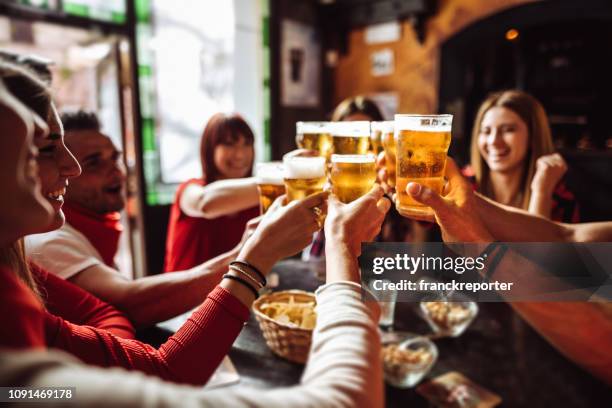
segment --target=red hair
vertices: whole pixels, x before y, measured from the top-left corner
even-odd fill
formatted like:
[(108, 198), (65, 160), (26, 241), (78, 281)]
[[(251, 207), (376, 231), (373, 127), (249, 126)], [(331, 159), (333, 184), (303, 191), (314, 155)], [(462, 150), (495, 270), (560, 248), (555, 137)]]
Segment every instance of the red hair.
[[(254, 136), (253, 132), (245, 120), (238, 114), (231, 114), (217, 113), (210, 118), (206, 126), (202, 135), (200, 147), (200, 154), (202, 170), (202, 176), (206, 184), (219, 180), (221, 178), (221, 174), (214, 162), (214, 152), (216, 147), (221, 144), (226, 145), (236, 144), (242, 136), (246, 143), (253, 146), (254, 142)], [(247, 176), (251, 176), (250, 172)]]

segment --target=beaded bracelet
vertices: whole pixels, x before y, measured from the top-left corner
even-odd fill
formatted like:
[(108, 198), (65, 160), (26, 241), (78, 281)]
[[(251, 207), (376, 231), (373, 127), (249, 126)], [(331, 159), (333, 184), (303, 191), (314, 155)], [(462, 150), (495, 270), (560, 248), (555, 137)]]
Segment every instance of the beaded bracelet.
[(256, 300), (259, 296), (258, 292), (249, 282), (244, 279), (240, 278), (242, 277), (235, 276), (228, 274), (224, 274), (222, 279), (228, 279), (233, 280), (241, 284), (252, 292)]
[(233, 261), (228, 265), (233, 266), (241, 266), (249, 269), (256, 273), (256, 275), (260, 278), (262, 286), (266, 286), (267, 285), (267, 281), (263, 273), (258, 269), (251, 264), (245, 261)]
[(246, 277), (248, 281), (252, 282), (259, 291), (261, 289), (265, 286), (262, 286), (261, 282), (251, 275), (244, 270), (240, 268), (235, 265), (230, 265), (229, 269), (237, 273)]

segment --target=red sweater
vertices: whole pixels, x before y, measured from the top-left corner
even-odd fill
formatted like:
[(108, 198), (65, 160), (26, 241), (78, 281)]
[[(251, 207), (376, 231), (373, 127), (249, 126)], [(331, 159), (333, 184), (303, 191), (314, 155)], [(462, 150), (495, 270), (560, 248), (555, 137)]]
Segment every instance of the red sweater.
[(171, 209), (168, 227), (164, 271), (170, 272), (188, 269), (198, 265), (210, 259), (229, 251), (237, 245), (240, 241), (248, 221), (253, 218), (259, 216), (259, 206), (254, 207), (229, 215), (211, 219), (191, 217), (185, 214), (180, 208), (180, 198), (187, 186), (191, 184), (204, 185), (203, 179), (191, 179), (179, 186), (177, 190), (175, 200)]
[(110, 305), (70, 282), (51, 274), (34, 264), (29, 263), (47, 310), (51, 313), (75, 324), (93, 327), (106, 330), (119, 337), (130, 339), (135, 339), (135, 330), (127, 316)]
[(199, 385), (206, 383), (228, 351), (249, 316), (249, 311), (238, 299), (220, 287), (212, 291), (204, 302), (184, 325), (158, 349), (136, 340), (120, 338), (103, 329), (73, 324), (45, 310), (29, 289), (20, 281), (12, 271), (0, 266), (0, 312), (0, 347), (15, 348), (38, 348), (45, 347), (61, 349), (75, 355), (86, 363), (105, 367), (118, 366), (158, 376), (165, 380)]

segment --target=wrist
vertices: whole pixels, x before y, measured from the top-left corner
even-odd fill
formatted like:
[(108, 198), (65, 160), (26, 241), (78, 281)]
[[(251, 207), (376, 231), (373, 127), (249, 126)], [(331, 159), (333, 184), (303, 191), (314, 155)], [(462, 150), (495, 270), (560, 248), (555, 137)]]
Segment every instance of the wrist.
[(539, 184), (532, 184), (531, 187), (531, 192), (532, 196), (538, 196), (543, 197), (552, 195), (552, 194), (554, 190), (554, 186), (546, 186)]
[(247, 242), (237, 255), (235, 260), (240, 261), (246, 262), (252, 265), (258, 269), (263, 274), (267, 276), (272, 267), (276, 263), (276, 259), (262, 251), (261, 246), (255, 244), (251, 245)]
[(357, 257), (349, 247), (348, 245), (342, 243), (338, 245), (326, 245), (326, 282), (330, 283), (338, 281), (350, 281), (358, 283), (360, 282), (359, 266), (358, 267)]
[(341, 232), (331, 232), (330, 234), (326, 234), (325, 245), (325, 252), (327, 258), (327, 254), (333, 254), (337, 253), (357, 258), (360, 252), (360, 248), (356, 247), (355, 246), (348, 234)]

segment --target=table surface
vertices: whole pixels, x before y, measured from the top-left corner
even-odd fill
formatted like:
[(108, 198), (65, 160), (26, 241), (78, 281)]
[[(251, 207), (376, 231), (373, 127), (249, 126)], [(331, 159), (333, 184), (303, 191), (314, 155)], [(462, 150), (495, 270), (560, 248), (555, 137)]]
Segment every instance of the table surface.
[[(502, 406), (513, 407), (612, 407), (612, 389), (571, 363), (545, 341), (505, 303), (481, 303), (479, 314), (469, 328), (459, 338), (447, 338), (435, 340), (439, 353), (439, 358), (432, 370), (426, 378), (432, 378), (450, 371), (458, 371), (479, 384), (500, 395), (503, 399)], [(273, 354), (266, 345), (253, 314), (236, 341), (229, 354), (241, 377), (240, 383), (232, 386), (250, 386), (264, 389), (298, 384), (304, 366), (289, 362)], [(275, 290), (298, 289), (313, 291), (320, 285), (309, 265), (299, 260), (286, 260), (276, 265), (273, 270), (279, 275), (279, 287)], [(418, 316), (415, 305), (410, 303), (397, 303), (395, 315), (395, 326), (397, 330), (423, 334), (431, 333), (428, 324)], [(425, 399), (411, 389), (400, 389), (386, 385), (386, 407), (429, 407)]]

